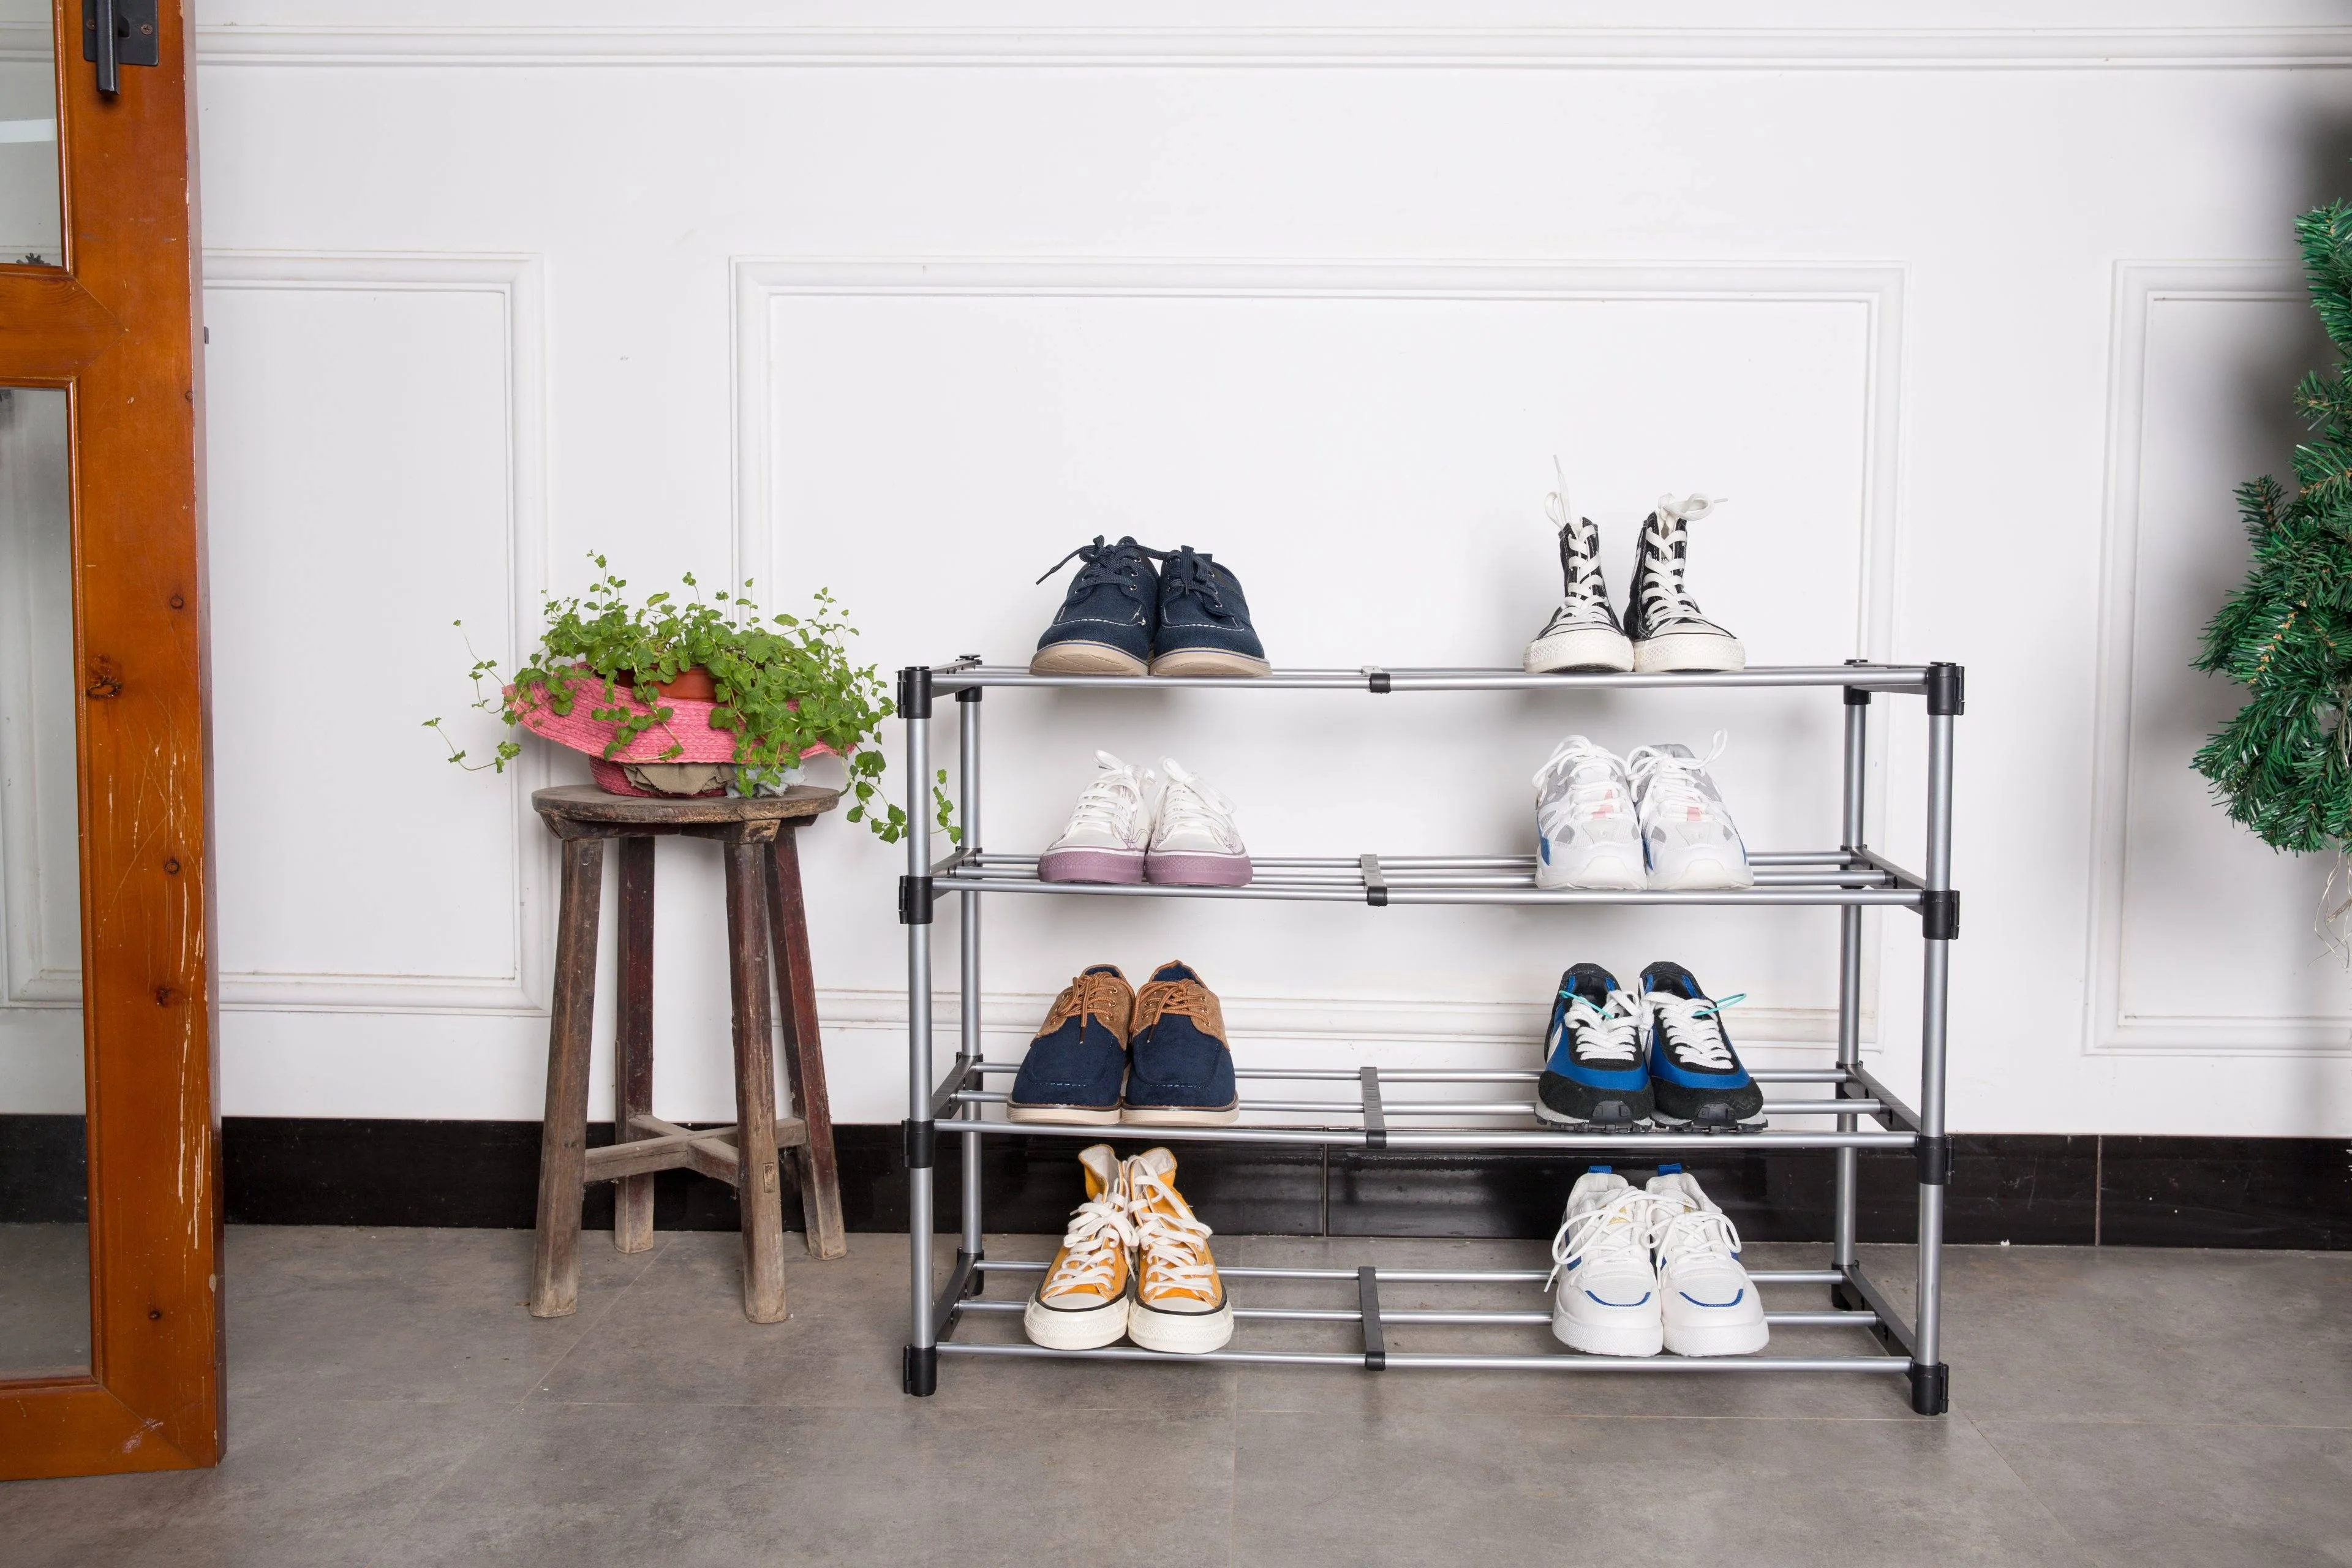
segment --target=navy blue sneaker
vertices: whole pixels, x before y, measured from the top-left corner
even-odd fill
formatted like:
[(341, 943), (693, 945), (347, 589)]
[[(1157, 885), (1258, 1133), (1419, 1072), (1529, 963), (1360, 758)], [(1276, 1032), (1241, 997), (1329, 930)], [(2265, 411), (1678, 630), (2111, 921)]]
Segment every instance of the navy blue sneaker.
[(1741, 1000), (1739, 995), (1711, 1001), (1687, 969), (1672, 963), (1659, 961), (1643, 969), (1642, 999), (1654, 1099), (1654, 1119), (1661, 1124), (1689, 1125), (1699, 1131), (1754, 1131), (1764, 1127), (1762, 1093), (1739, 1061), (1720, 1022), (1720, 1010)]
[(1543, 1121), (1569, 1128), (1625, 1131), (1645, 1124), (1653, 1113), (1654, 1099), (1649, 1072), (1643, 1059), (1640, 1004), (1601, 965), (1579, 963), (1562, 975), (1547, 1037), (1548, 1058), (1539, 1080), (1536, 1114)]
[(1166, 557), (1126, 536), (1111, 546), (1100, 536), (1077, 548), (1038, 579), (1041, 584), (1075, 558), (1083, 562), (1055, 618), (1041, 637), (1029, 668), (1032, 674), (1142, 676), (1148, 672), (1162, 589), (1153, 561)]
[(1240, 1114), (1234, 1072), (1218, 1000), (1191, 968), (1179, 961), (1160, 965), (1137, 994), (1123, 1121), (1141, 1125), (1213, 1125), (1234, 1122)]
[(1271, 672), (1236, 576), (1211, 557), (1185, 545), (1166, 558), (1160, 578), (1157, 632), (1153, 640), (1150, 674), (1169, 676), (1265, 677)]
[(1082, 972), (1056, 998), (1020, 1068), (1009, 1097), (1008, 1116), (1013, 1121), (1066, 1124), (1111, 1124), (1120, 1121), (1120, 1095), (1128, 1067), (1126, 1042), (1135, 1007), (1135, 994), (1117, 966), (1099, 963)]

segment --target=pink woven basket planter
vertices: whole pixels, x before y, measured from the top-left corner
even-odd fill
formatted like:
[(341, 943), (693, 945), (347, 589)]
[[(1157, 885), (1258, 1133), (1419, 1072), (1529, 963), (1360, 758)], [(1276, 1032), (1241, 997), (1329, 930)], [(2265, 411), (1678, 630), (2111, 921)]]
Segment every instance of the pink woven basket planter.
[[(583, 668), (567, 679), (573, 698), (570, 713), (559, 715), (544, 696), (535, 693), (519, 700), (514, 686), (504, 688), (503, 698), (520, 723), (534, 734), (590, 756), (593, 781), (609, 793), (635, 795), (650, 794), (629, 784), (623, 771), (623, 763), (726, 763), (736, 759), (736, 732), (711, 727), (709, 720), (719, 703), (666, 696), (658, 706), (671, 710), (672, 717), (655, 724), (609, 757), (605, 754), (620, 730), (616, 721), (593, 719), (591, 713), (617, 707), (640, 715), (656, 711), (637, 701), (628, 689), (615, 681), (610, 701), (604, 696), (604, 679)], [(831, 747), (820, 744), (803, 751), (803, 759), (834, 753)]]

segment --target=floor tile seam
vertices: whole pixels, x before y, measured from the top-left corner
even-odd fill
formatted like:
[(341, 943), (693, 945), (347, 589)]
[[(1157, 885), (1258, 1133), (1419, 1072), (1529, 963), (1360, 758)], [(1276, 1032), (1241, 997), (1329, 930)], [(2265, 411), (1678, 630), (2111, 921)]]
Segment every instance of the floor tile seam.
[(2352, 1421), (2336, 1423), (2174, 1419), (2157, 1417), (2105, 1417), (2020, 1416), (1984, 1415), (1972, 1417), (1981, 1425), (2063, 1428), (2089, 1427), (2231, 1431), (2352, 1432)]
[(642, 1258), (642, 1261), (613, 1294), (589, 1315), (574, 1315), (574, 1331), (568, 1344), (513, 1404), (516, 1411), (530, 1404), (581, 1347), (593, 1330), (607, 1319), (648, 1274), (656, 1261), (671, 1248), (673, 1233), (656, 1232), (655, 1243), (640, 1254), (620, 1254), (628, 1258)]
[[(1835, 1425), (1893, 1426), (1921, 1424), (1935, 1419), (1906, 1412), (1873, 1415), (1779, 1412), (1747, 1414), (1690, 1414), (1632, 1411), (1543, 1411), (1539, 1412), (1415, 1409), (1391, 1413), (1441, 1421), (1475, 1416), (1510, 1418), (1538, 1414), (1545, 1420), (1752, 1423), (1776, 1423), (1828, 1426)], [(1330, 1417), (1351, 1413), (1314, 1405), (1244, 1405), (1239, 1413), (1247, 1415), (1296, 1415)]]
[(1973, 1417), (1964, 1414), (1956, 1417), (1965, 1422), (2005, 1472), (2011, 1475), (2059, 1536), (2091, 1562), (2113, 1566), (2111, 1558), (2084, 1541), (2066, 1526), (2049, 1500), (2011, 1462), (2010, 1458)]

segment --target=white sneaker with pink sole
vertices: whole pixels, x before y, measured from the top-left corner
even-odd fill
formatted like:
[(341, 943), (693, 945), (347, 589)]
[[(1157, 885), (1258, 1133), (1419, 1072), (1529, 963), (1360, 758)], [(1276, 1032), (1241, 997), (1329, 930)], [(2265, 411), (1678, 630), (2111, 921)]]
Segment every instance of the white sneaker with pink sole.
[(1254, 874), (1251, 860), (1233, 821), (1234, 806), (1223, 795), (1172, 758), (1161, 759), (1167, 783), (1160, 796), (1144, 864), (1144, 879), (1160, 885), (1233, 887), (1247, 885)]
[(1145, 879), (1146, 856), (1153, 832), (1152, 787), (1158, 781), (1149, 770), (1126, 763), (1108, 752), (1097, 751), (1099, 772), (1082, 793), (1065, 829), (1040, 858), (1039, 877), (1042, 881), (1066, 883), (1141, 883)]

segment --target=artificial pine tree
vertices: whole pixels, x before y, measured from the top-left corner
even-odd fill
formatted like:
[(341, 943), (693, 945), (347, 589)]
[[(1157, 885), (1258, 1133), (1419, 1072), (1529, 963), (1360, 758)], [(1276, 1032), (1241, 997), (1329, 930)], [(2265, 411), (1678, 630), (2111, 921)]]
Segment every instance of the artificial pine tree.
[[(2294, 404), (2312, 433), (2294, 451), (2295, 495), (2267, 476), (2249, 481), (2236, 492), (2253, 552), (2247, 577), (2206, 628), (2196, 668), (2229, 676), (2250, 689), (2244, 707), (2197, 752), (2194, 764), (2211, 783), (2231, 816), (2276, 849), (2352, 851), (2352, 391), (2339, 367), (2308, 374), (2295, 390)], [(2352, 206), (2339, 201), (2299, 217), (2296, 228), (2315, 308), (2339, 355), (2352, 357)]]

